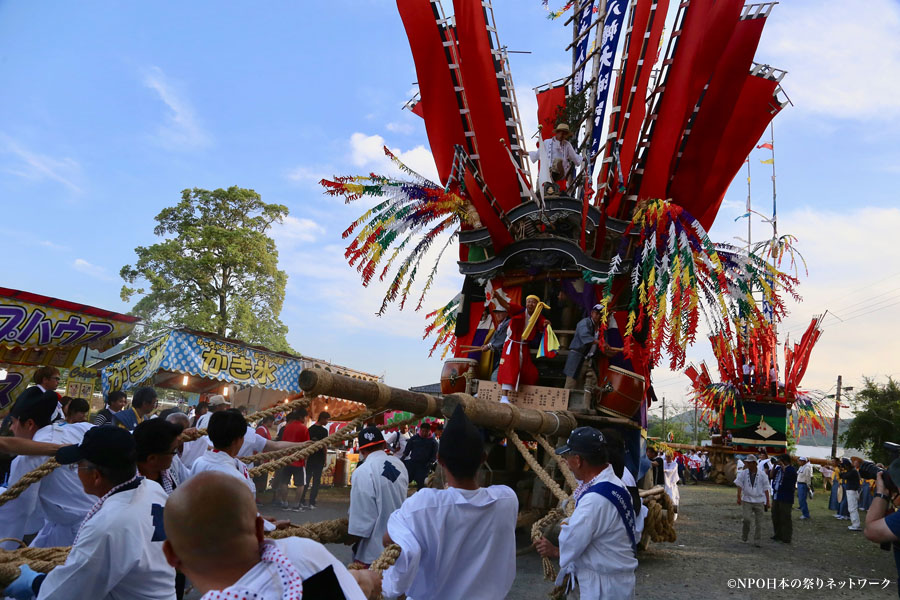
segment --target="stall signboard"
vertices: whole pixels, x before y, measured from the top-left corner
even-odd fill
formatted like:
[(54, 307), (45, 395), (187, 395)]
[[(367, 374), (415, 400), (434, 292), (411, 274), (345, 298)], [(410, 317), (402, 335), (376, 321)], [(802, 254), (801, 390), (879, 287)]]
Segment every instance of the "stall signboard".
[(4, 363), (0, 362), (0, 372), (5, 371), (6, 373), (4, 378), (0, 380), (0, 416), (4, 415), (8, 412), (16, 398), (28, 387), (32, 384), (32, 378), (35, 371), (40, 367), (36, 365), (21, 365)]
[(49, 365), (64, 368), (71, 366), (81, 348), (86, 346), (101, 351), (113, 347), (130, 334), (139, 318), (128, 315), (124, 315), (80, 304), (0, 287), (0, 362), (12, 364)]
[(94, 388), (97, 377), (97, 370), (80, 367), (73, 367), (68, 373), (66, 380), (66, 391), (65, 395), (75, 398), (82, 398), (90, 402), (92, 400)]
[(182, 330), (173, 330), (150, 341), (103, 368), (102, 373), (102, 387), (104, 395), (113, 390), (127, 390), (147, 384), (157, 372), (169, 372), (190, 375), (236, 385), (280, 390), (299, 394), (299, 373), (309, 365), (307, 361), (284, 354), (267, 351), (210, 335)]

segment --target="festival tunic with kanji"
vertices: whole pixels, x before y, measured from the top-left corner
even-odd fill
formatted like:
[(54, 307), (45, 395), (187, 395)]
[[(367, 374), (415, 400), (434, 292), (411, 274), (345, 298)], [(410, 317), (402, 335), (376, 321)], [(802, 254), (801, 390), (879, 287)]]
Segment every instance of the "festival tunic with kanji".
[(384, 549), (383, 538), (390, 515), (401, 506), (407, 497), (408, 481), (407, 469), (399, 459), (389, 455), (382, 450), (371, 452), (352, 474), (348, 530), (349, 534), (361, 538), (354, 548), (354, 559), (365, 564), (370, 564), (379, 557)]
[(510, 302), (508, 311), (510, 316), (507, 337), (501, 357), (497, 381), (502, 385), (509, 385), (517, 391), (521, 385), (533, 385), (537, 383), (538, 377), (538, 372), (532, 360), (528, 345), (544, 332), (549, 322), (545, 317), (539, 316), (535, 325), (525, 340), (521, 338), (527, 326), (530, 316), (523, 306)]

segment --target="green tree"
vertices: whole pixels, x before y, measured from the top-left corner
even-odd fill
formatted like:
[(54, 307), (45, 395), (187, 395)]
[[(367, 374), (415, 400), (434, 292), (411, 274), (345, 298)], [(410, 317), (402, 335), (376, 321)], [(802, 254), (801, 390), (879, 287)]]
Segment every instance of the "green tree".
[(665, 424), (665, 432), (663, 429), (663, 424), (661, 419), (654, 420), (649, 423), (648, 434), (651, 437), (657, 437), (666, 442), (669, 432), (673, 437), (673, 443), (690, 444), (694, 443), (693, 427), (684, 422), (673, 420), (667, 420)]
[(889, 378), (886, 384), (880, 385), (867, 377), (864, 389), (857, 393), (853, 401), (857, 410), (847, 430), (839, 436), (846, 447), (858, 448), (867, 451), (874, 461), (888, 464), (892, 458), (883, 447), (885, 441), (897, 442), (900, 437), (900, 386), (893, 378)]
[(255, 191), (232, 186), (226, 190), (185, 189), (177, 206), (163, 209), (155, 218), (157, 224), (153, 232), (164, 240), (150, 246), (136, 248), (137, 262), (122, 268), (120, 274), (127, 284), (122, 286), (121, 295), (124, 302), (141, 295), (133, 310), (134, 314), (145, 319), (152, 333), (168, 326), (195, 328), (284, 351), (290, 349), (286, 339), (287, 328), (279, 317), (283, 305), (287, 275), (278, 268), (278, 253), (274, 240), (266, 234), (274, 223), (281, 223), (289, 211), (286, 206), (264, 203)]

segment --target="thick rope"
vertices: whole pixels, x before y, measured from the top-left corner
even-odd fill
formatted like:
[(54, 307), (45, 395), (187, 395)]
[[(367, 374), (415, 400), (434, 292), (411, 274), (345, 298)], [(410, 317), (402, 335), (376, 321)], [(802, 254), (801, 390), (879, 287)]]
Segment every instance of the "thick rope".
[(0, 589), (4, 589), (20, 576), (19, 568), (20, 564), (26, 564), (37, 572), (46, 573), (59, 565), (64, 563), (69, 552), (70, 547), (60, 547), (56, 548), (22, 548), (11, 551), (0, 551)]
[(554, 481), (534, 457), (514, 431), (511, 430), (506, 433), (507, 437), (515, 446), (536, 475), (548, 489), (560, 502), (564, 502), (569, 497), (563, 490), (555, 480)]
[(273, 539), (281, 539), (289, 537), (302, 537), (312, 539), (320, 543), (343, 543), (348, 541), (348, 518), (337, 519), (311, 523), (302, 524), (284, 529), (276, 530), (268, 533), (267, 536)]
[(4, 492), (0, 496), (0, 506), (20, 496), (28, 486), (40, 480), (54, 471), (59, 465), (54, 458), (51, 458), (38, 467), (29, 472), (24, 475)]
[(357, 435), (356, 428), (371, 416), (372, 412), (366, 412), (349, 423), (343, 428), (333, 434), (302, 448), (291, 454), (249, 469), (248, 473), (251, 478), (280, 469), (298, 460), (303, 460), (322, 449), (334, 444), (351, 439)]
[(287, 448), (240, 457), (237, 458), (246, 464), (278, 459), (295, 453), (313, 443), (312, 441), (307, 441)]
[(575, 490), (578, 486), (578, 482), (568, 465), (562, 456), (558, 455), (555, 448), (541, 435), (535, 434), (533, 437), (555, 461), (559, 467), (564, 478), (567, 484), (571, 490)]

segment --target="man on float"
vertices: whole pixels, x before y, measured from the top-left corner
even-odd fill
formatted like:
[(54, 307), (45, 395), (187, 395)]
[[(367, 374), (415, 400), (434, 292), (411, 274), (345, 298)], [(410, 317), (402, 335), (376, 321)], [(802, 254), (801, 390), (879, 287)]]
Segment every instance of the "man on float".
[(550, 326), (549, 320), (540, 315), (543, 308), (550, 308), (535, 295), (527, 295), (525, 307), (508, 301), (499, 290), (495, 298), (509, 313), (509, 321), (507, 337), (501, 356), (497, 380), (501, 385), (503, 392), (501, 402), (509, 403), (507, 392), (511, 390), (518, 390), (521, 385), (535, 385), (538, 379), (538, 372), (532, 360), (528, 345), (537, 337), (538, 333), (545, 333)]
[[(579, 382), (583, 382), (584, 390), (591, 390), (597, 385), (597, 374), (595, 366), (595, 359), (597, 348), (602, 343), (599, 334), (599, 328), (602, 318), (602, 304), (597, 304), (592, 307), (589, 315), (577, 323), (575, 332), (569, 347), (569, 353), (563, 370), (566, 376), (565, 389), (576, 389)], [(620, 352), (622, 348), (612, 348), (604, 338), (602, 345), (601, 352), (608, 357), (613, 356), (616, 352)], [(610, 317), (610, 327), (615, 329), (615, 321)]]
[(578, 155), (572, 145), (568, 140), (570, 133), (569, 125), (565, 123), (558, 123), (554, 131), (554, 136), (541, 142), (544, 146), (542, 153), (540, 150), (528, 153), (533, 163), (541, 159), (547, 160), (550, 178), (559, 186), (562, 191), (566, 190), (568, 176), (575, 166), (580, 166), (582, 162), (582, 157)]

